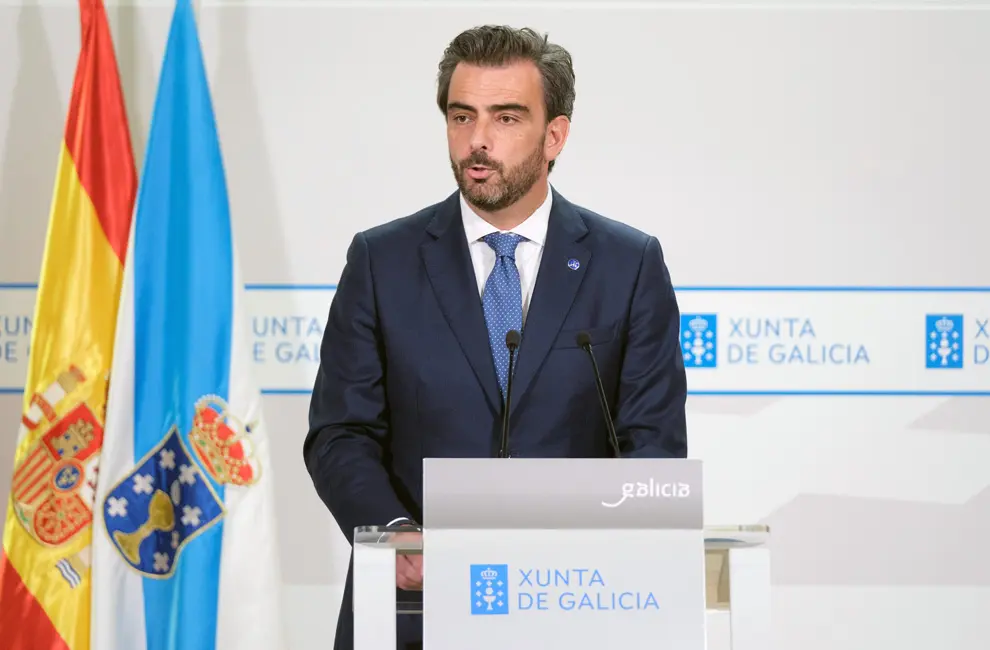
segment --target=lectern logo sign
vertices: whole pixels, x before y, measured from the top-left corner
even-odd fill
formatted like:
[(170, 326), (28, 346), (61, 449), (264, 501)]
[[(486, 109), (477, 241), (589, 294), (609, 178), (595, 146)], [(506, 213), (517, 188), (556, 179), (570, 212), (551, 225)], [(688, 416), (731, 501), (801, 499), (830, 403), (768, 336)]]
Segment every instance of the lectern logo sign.
[(609, 508), (614, 508), (618, 507), (630, 499), (643, 498), (688, 498), (691, 493), (689, 484), (678, 482), (662, 482), (651, 478), (647, 482), (626, 483), (622, 485), (621, 494), (613, 500), (601, 502), (602, 506)]
[(511, 595), (509, 587), (509, 566), (505, 564), (469, 564), (471, 582), (471, 616), (506, 615), (510, 613), (510, 598), (514, 601), (511, 609), (523, 615), (537, 615), (546, 611), (615, 613), (622, 612), (655, 612), (660, 610), (660, 599), (651, 584), (654, 579), (644, 577), (638, 563), (606, 569), (587, 564), (585, 560), (579, 560), (579, 566), (544, 564), (538, 567), (518, 566), (514, 568), (515, 580)]
[(471, 615), (505, 615), (509, 613), (508, 566), (504, 564), (472, 564), (470, 568), (471, 584)]

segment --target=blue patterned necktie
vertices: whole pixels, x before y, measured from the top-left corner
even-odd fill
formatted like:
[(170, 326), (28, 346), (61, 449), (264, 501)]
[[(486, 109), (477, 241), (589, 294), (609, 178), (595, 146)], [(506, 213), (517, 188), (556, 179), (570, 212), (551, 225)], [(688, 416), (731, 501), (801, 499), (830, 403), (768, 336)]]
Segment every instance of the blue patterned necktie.
[(483, 294), (483, 306), (488, 328), (491, 347), (499, 384), (504, 398), (508, 376), (509, 352), (505, 342), (507, 332), (514, 329), (522, 333), (522, 297), (520, 277), (515, 262), (515, 249), (523, 237), (510, 233), (491, 233), (482, 239), (496, 252), (496, 262), (486, 282)]

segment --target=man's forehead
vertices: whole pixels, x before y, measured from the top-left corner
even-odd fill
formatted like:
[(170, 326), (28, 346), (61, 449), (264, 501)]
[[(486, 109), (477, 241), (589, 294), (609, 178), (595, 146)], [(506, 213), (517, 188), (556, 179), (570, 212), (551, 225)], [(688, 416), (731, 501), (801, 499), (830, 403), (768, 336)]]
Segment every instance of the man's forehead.
[(457, 96), (469, 96), (486, 99), (496, 103), (528, 103), (541, 92), (540, 74), (532, 62), (525, 61), (496, 66), (487, 66), (462, 63), (457, 66), (452, 77), (449, 92), (449, 99), (454, 102)]

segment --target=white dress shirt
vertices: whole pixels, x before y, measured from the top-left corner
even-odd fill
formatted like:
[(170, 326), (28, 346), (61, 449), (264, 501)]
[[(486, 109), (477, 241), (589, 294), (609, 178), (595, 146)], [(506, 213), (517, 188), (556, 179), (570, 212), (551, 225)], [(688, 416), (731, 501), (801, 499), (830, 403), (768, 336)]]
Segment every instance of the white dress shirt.
[[(552, 193), (548, 190), (545, 200), (535, 212), (517, 227), (505, 232), (511, 232), (525, 238), (517, 246), (515, 259), (521, 282), (523, 322), (525, 322), (544, 248), (552, 202)], [(480, 217), (470, 206), (462, 195), (460, 199), (462, 220), (479, 290), (479, 296), (483, 295), (484, 288), (496, 261), (495, 251), (481, 238), (499, 230)]]
[[(525, 321), (536, 280), (544, 248), (552, 203), (552, 192), (548, 189), (546, 198), (537, 210), (517, 227), (505, 232), (511, 232), (526, 238), (518, 244), (515, 255), (515, 259), (521, 282), (523, 320)], [(470, 254), (478, 285), (479, 296), (483, 295), (485, 285), (496, 261), (495, 251), (482, 238), (491, 233), (500, 231), (478, 215), (461, 194), (460, 201), (462, 219)], [(390, 527), (406, 519), (402, 517), (387, 523)]]

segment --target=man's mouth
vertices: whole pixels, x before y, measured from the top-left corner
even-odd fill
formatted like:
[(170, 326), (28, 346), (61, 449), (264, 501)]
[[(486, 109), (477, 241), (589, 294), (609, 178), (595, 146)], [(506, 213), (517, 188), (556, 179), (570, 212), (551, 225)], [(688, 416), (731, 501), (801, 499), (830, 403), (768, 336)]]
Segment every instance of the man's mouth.
[(474, 180), (484, 180), (493, 173), (493, 170), (487, 167), (476, 165), (468, 168), (467, 171), (468, 176)]

